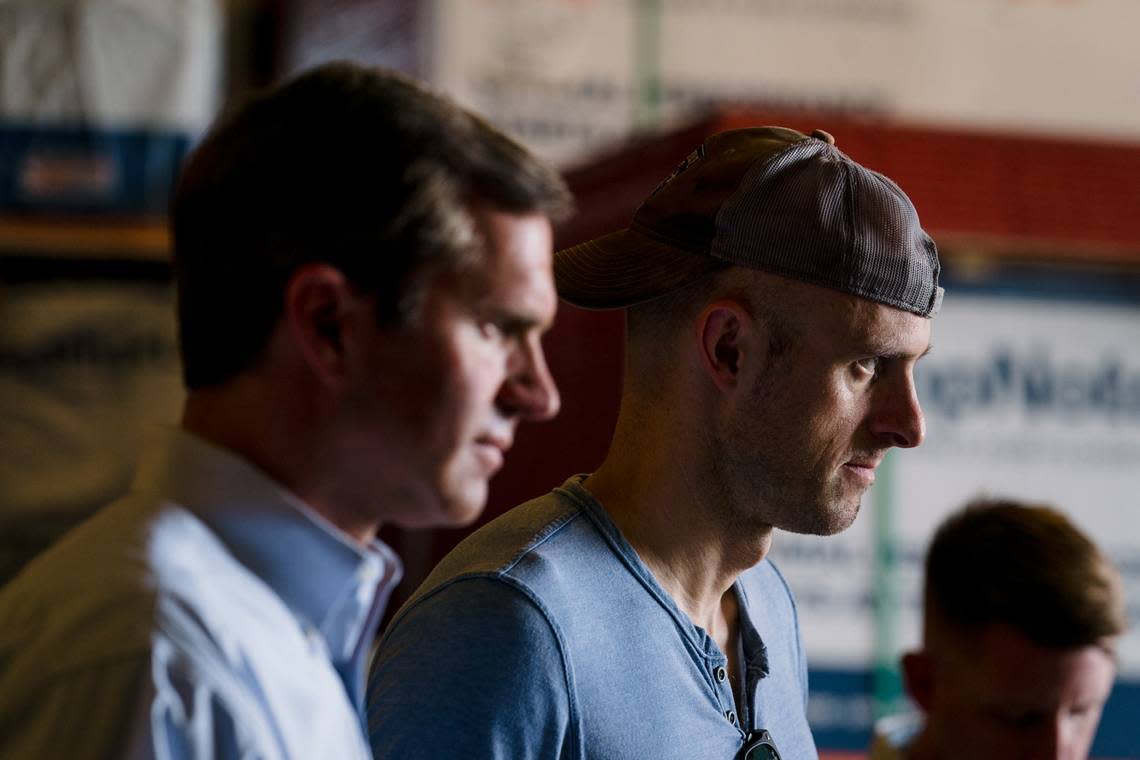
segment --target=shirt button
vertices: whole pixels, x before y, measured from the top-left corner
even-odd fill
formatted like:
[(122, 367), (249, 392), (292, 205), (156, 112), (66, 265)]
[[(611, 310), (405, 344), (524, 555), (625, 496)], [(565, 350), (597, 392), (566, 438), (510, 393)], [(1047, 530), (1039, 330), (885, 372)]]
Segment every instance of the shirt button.
[(736, 724), (736, 716), (735, 711), (729, 710), (725, 712), (725, 716), (728, 721), (734, 725)]
[(714, 671), (715, 677), (717, 681), (723, 683), (727, 677), (727, 673), (726, 669), (722, 666), (718, 666)]

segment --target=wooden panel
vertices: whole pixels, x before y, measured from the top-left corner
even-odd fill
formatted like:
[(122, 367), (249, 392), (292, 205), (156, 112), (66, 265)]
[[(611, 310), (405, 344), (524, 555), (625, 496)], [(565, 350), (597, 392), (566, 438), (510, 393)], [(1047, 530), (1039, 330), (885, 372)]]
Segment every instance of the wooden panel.
[(25, 256), (32, 255), (121, 259), (167, 260), (169, 248), (169, 234), (164, 222), (157, 220), (90, 220), (25, 217), (0, 217), (0, 257), (6, 254)]

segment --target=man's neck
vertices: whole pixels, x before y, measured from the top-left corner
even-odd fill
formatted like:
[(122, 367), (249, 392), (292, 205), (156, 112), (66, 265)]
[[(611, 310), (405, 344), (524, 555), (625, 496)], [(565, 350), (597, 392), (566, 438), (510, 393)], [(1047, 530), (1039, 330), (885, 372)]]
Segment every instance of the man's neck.
[[(336, 497), (335, 483), (325, 476), (321, 463), (327, 456), (320, 449), (320, 437), (315, 428), (305, 423), (315, 415), (297, 402), (287, 405), (284, 400), (269, 398), (273, 391), (240, 377), (223, 387), (192, 391), (188, 394), (181, 422), (183, 429), (215, 445), (233, 452), (249, 462), (291, 492), (324, 518), (362, 545), (374, 539), (379, 524), (344, 508), (349, 500)], [(279, 410), (289, 408), (292, 414), (282, 414)]]
[(739, 574), (761, 562), (770, 547), (771, 528), (747, 535), (725, 521), (723, 506), (709, 502), (718, 491), (701, 487), (704, 479), (692, 464), (651, 446), (623, 445), (616, 441), (604, 464), (583, 484), (600, 502), (654, 576), (691, 620), (721, 643), (730, 639), (728, 628), (735, 630), (735, 600), (731, 590)]

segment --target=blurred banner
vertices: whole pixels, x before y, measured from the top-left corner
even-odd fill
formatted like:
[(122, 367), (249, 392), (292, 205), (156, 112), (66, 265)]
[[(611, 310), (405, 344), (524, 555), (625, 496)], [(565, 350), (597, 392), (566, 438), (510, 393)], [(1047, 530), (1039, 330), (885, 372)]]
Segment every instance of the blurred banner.
[(161, 2), (53, 0), (6, 0), (0, 3), (0, 213), (163, 214), (181, 158), (195, 135), (205, 127), (219, 106), (222, 20), (219, 0), (165, 0)]
[(418, 0), (279, 0), (284, 9), (277, 38), (282, 73), (290, 74), (331, 60), (346, 59), (367, 65), (386, 66), (422, 79), (425, 60), (429, 55), (426, 45), (424, 17), (430, 12), (430, 3), (422, 3)]
[(124, 491), (131, 476), (142, 430), (149, 422), (175, 422), (182, 393), (176, 353), (173, 296), (164, 217), (181, 161), (220, 104), (223, 32), (221, 0), (0, 0), (0, 451), (0, 584), (75, 523)]
[(172, 286), (163, 280), (163, 268), (155, 267), (153, 281), (121, 272), (113, 278), (86, 279), (73, 271), (67, 279), (13, 282), (11, 262), (0, 269), (9, 275), (0, 290), (0, 440), (3, 446), (0, 474), (0, 584), (67, 529), (127, 489), (144, 428), (151, 423), (176, 423), (182, 399), (175, 335)]
[(1140, 279), (1050, 275), (1049, 270), (948, 283), (945, 305), (934, 323), (933, 352), (919, 364), (917, 379), (929, 431), (922, 448), (890, 454), (852, 529), (825, 539), (781, 534), (774, 543), (773, 558), (788, 577), (799, 601), (813, 681), (811, 720), (821, 747), (862, 748), (873, 716), (905, 707), (896, 668), (899, 655), (920, 642), (922, 560), (933, 530), (947, 514), (975, 496), (1005, 496), (1051, 503), (1066, 512), (1116, 560), (1124, 575), (1132, 628), (1120, 645), (1120, 679), (1104, 718), (1094, 754), (1103, 757), (1140, 757), (1140, 739), (1133, 720), (1140, 712)]
[(881, 114), (919, 122), (1140, 140), (1135, 98), (1140, 89), (1140, 50), (1133, 31), (1140, 26), (1140, 4), (1132, 0), (627, 0), (435, 0), (428, 46), (433, 58), (426, 73), (434, 82), (555, 160), (567, 162), (628, 133), (632, 128), (673, 120), (711, 102), (745, 101), (770, 107)]
[(52, 124), (80, 124), (96, 128), (147, 127), (155, 130), (184, 132), (202, 128), (213, 116), (217, 103), (221, 58), (221, 6), (219, 0), (162, 0), (154, 3), (131, 0), (4, 0), (0, 5), (0, 118), (6, 121)]

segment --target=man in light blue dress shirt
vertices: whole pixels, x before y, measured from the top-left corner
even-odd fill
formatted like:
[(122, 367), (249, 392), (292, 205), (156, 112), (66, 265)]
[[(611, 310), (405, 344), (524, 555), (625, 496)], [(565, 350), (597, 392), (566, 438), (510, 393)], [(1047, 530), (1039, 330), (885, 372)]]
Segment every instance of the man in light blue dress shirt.
[(146, 450), (130, 492), (67, 536), (0, 592), (0, 757), (370, 758), (362, 720), (364, 658), (401, 567), (394, 553), (374, 537), (382, 522), (410, 526), (466, 524), (477, 516), (520, 421), (552, 417), (560, 404), (539, 343), (557, 308), (551, 273), (551, 220), (567, 210), (569, 198), (560, 177), (485, 122), (401, 76), (346, 64), (329, 64), (265, 93), (219, 121), (187, 162), (171, 210), (186, 402), (180, 428), (163, 431)]

